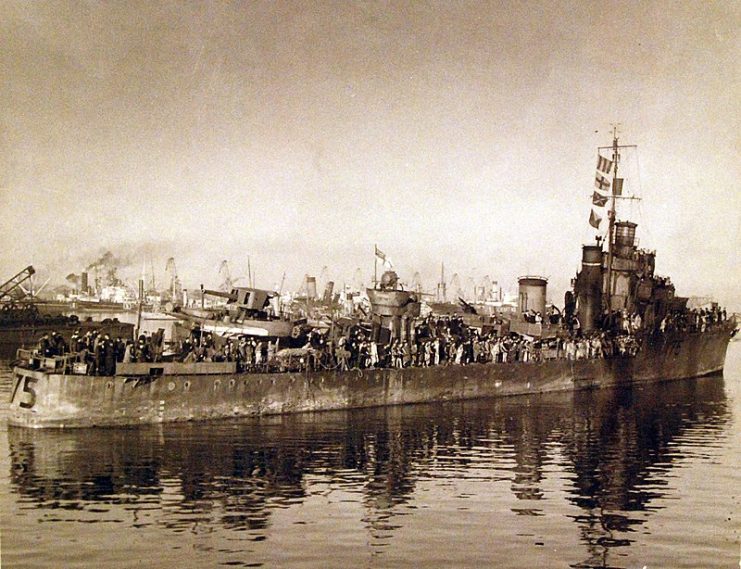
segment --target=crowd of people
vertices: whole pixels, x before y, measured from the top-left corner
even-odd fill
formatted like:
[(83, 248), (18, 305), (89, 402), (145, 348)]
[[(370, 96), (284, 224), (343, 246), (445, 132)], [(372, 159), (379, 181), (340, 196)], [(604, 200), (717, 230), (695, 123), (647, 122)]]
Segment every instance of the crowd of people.
[[(327, 332), (308, 330), (303, 347), (286, 350), (280, 341), (246, 336), (223, 339), (195, 332), (177, 346), (173, 355), (176, 360), (187, 363), (200, 362), (236, 362), (237, 371), (267, 372), (271, 371), (330, 370), (424, 367), (481, 363), (541, 362), (555, 359), (576, 360), (635, 355), (648, 334), (638, 314), (618, 313), (613, 325), (605, 330), (583, 333), (579, 328), (550, 337), (540, 339), (511, 332), (502, 334), (499, 326), (483, 331), (479, 328), (466, 325), (461, 317), (428, 317), (419, 321), (407, 340), (398, 339), (388, 342), (374, 341), (371, 329), (358, 325), (342, 336), (331, 338)], [(143, 333), (135, 340), (126, 340), (96, 331), (81, 332), (77, 329), (68, 345), (60, 334), (53, 332), (42, 337), (37, 347), (37, 353), (44, 356), (64, 355), (69, 352), (78, 354), (77, 361), (85, 363), (88, 374), (113, 375), (117, 363), (161, 361), (163, 356), (163, 338), (161, 332), (151, 335)], [(728, 320), (725, 310), (715, 308), (669, 313), (661, 322), (654, 334), (663, 334), (675, 331), (703, 332)]]
[(557, 359), (575, 360), (636, 354), (640, 345), (638, 337), (633, 334), (617, 334), (598, 332), (585, 335), (538, 339), (514, 333), (500, 336), (497, 328), (484, 333), (477, 328), (468, 326), (459, 317), (425, 318), (415, 329), (409, 341), (395, 340), (385, 343), (373, 341), (371, 330), (357, 325), (348, 335), (331, 340), (326, 333), (310, 331), (301, 349), (284, 350), (279, 341), (243, 337), (218, 343), (209, 334), (184, 340), (180, 346), (180, 360), (186, 362), (213, 361), (235, 361), (239, 371), (336, 370), (390, 368), (427, 367), (442, 365), (466, 365), (474, 363), (540, 362)]
[(40, 339), (36, 348), (36, 353), (44, 357), (61, 356), (69, 354), (75, 354), (77, 363), (85, 364), (87, 373), (91, 375), (114, 375), (116, 363), (143, 362), (151, 362), (160, 361), (162, 357), (163, 345), (161, 333), (150, 334), (142, 333), (135, 341), (131, 339), (125, 340), (119, 336), (114, 338), (107, 333), (97, 330), (89, 330), (83, 333), (80, 328), (73, 332), (68, 345), (60, 333), (54, 332), (44, 334)]
[(685, 311), (670, 313), (660, 322), (659, 329), (661, 333), (676, 331), (685, 332), (704, 332), (712, 328), (716, 325), (721, 324), (727, 321), (727, 313), (725, 309), (721, 309), (715, 305), (711, 308), (695, 309)]

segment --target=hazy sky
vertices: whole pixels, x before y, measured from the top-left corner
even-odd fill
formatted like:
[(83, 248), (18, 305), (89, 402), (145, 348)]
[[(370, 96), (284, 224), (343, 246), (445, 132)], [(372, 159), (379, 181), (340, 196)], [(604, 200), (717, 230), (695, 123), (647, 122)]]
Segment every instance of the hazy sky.
[(740, 45), (741, 5), (737, 2), (239, 2), (4, 2), (0, 6), (0, 200), (1, 216), (0, 279), (31, 263), (60, 282), (108, 249), (132, 262), (126, 273), (133, 277), (148, 258), (161, 277), (167, 257), (174, 256), (185, 284), (217, 286), (219, 262), (227, 258), (234, 276), (246, 275), (248, 254), (259, 286), (272, 287), (286, 270), (286, 288), (296, 288), (305, 272), (318, 275), (324, 265), (338, 282), (352, 281), (357, 267), (372, 276), (374, 242), (389, 255), (407, 283), (416, 270), (432, 288), (444, 260), (447, 274), (480, 280), (485, 274), (511, 289), (520, 273), (549, 275), (552, 297), (559, 302), (579, 263), (581, 243), (594, 235), (587, 226), (597, 147), (611, 142), (610, 123), (620, 122), (621, 142), (639, 145), (637, 158), (625, 156), (631, 187), (643, 196), (638, 219), (641, 244), (658, 250), (658, 272), (671, 275), (681, 294), (710, 294), (741, 309), (738, 261), (741, 162), (739, 158)]

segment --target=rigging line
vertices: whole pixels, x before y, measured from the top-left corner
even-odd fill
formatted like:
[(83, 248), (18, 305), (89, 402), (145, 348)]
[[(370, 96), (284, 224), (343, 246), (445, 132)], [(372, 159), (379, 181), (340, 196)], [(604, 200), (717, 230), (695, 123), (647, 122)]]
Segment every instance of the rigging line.
[[(653, 236), (650, 229), (650, 225), (647, 221), (646, 216), (642, 207), (642, 200), (639, 199), (637, 207), (639, 216), (643, 226), (643, 230), (649, 242), (653, 242)], [(643, 196), (643, 191), (641, 175), (640, 156), (636, 150), (636, 157), (637, 173), (639, 194)]]

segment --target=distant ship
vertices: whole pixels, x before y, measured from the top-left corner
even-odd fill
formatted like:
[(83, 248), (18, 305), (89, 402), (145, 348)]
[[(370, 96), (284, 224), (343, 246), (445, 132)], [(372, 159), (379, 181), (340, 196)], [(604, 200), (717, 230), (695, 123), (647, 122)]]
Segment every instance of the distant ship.
[[(670, 279), (655, 274), (655, 253), (636, 246), (636, 223), (616, 219), (616, 203), (622, 196), (623, 180), (617, 176), (622, 147), (615, 135), (612, 146), (599, 149), (593, 203), (596, 208), (609, 208), (607, 237), (583, 246), (581, 268), (565, 297), (564, 310), (558, 318), (545, 318), (547, 279), (531, 275), (521, 276), (517, 313), (509, 320), (478, 327), (476, 319), (469, 319), (456, 343), (472, 342), (483, 333), (489, 342), (518, 342), (537, 347), (539, 357), (458, 365), (459, 357), (437, 365), (426, 360), (424, 365), (346, 369), (339, 364), (306, 366), (299, 371), (274, 372), (238, 371), (236, 361), (178, 361), (118, 363), (113, 376), (91, 376), (75, 373), (75, 354), (49, 359), (22, 351), (23, 362), (15, 367), (8, 423), (24, 427), (78, 427), (128, 425), (432, 402), (611, 387), (629, 387), (647, 383), (703, 376), (722, 372), (729, 340), (737, 333), (735, 317), (727, 318), (719, 307), (700, 312), (687, 309), (687, 298), (677, 296)], [(394, 273), (388, 271), (368, 293), (372, 309), (364, 327), (367, 341), (375, 348), (389, 345), (400, 362), (403, 349), (418, 344), (421, 332), (420, 302), (414, 292), (404, 290)], [(210, 325), (234, 328), (234, 336), (253, 336), (250, 327), (261, 326), (260, 337), (278, 336), (267, 328), (271, 321), (239, 310)], [(238, 309), (248, 303), (239, 291), (227, 295)], [(589, 224), (598, 229), (603, 218), (593, 209)], [(578, 351), (596, 344), (596, 354)], [(312, 357), (309, 348), (297, 357)], [(610, 158), (599, 152), (610, 149)]]
[(96, 321), (91, 317), (82, 318), (70, 312), (71, 307), (63, 303), (41, 301), (26, 294), (22, 285), (35, 274), (34, 266), (28, 266), (0, 285), (0, 357), (11, 358), (19, 347), (33, 347), (43, 335), (56, 332), (69, 342), (74, 331), (78, 330), (83, 334), (88, 331), (96, 330), (114, 337), (131, 338), (134, 326), (111, 317)]

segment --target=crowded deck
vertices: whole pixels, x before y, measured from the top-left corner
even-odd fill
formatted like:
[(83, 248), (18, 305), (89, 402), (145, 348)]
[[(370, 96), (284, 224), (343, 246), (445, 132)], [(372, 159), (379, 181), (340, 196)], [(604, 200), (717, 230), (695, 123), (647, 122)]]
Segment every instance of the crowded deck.
[(130, 364), (163, 363), (199, 364), (230, 362), (223, 370), (241, 373), (279, 373), (301, 371), (338, 371), (395, 368), (424, 368), (438, 366), (464, 366), (472, 364), (539, 363), (554, 360), (580, 360), (635, 356), (645, 341), (655, 341), (668, 334), (702, 334), (728, 323), (726, 311), (717, 307), (711, 310), (691, 310), (668, 314), (653, 331), (645, 329), (638, 314), (616, 318), (609, 329), (582, 333), (577, 324), (558, 325), (552, 337), (536, 338), (512, 332), (501, 335), (500, 328), (484, 332), (475, 327), (467, 326), (460, 317), (426, 317), (418, 321), (408, 341), (396, 340), (386, 343), (373, 341), (371, 330), (356, 325), (345, 335), (333, 337), (325, 330), (311, 329), (301, 338), (299, 347), (282, 346), (280, 339), (271, 340), (244, 335), (236, 338), (223, 338), (193, 330), (192, 335), (175, 345), (166, 346), (162, 334), (142, 334), (134, 341), (92, 331), (73, 335), (69, 346), (59, 334), (44, 335), (33, 350), (18, 350), (18, 365), (52, 372), (107, 376), (119, 375), (137, 368)]

